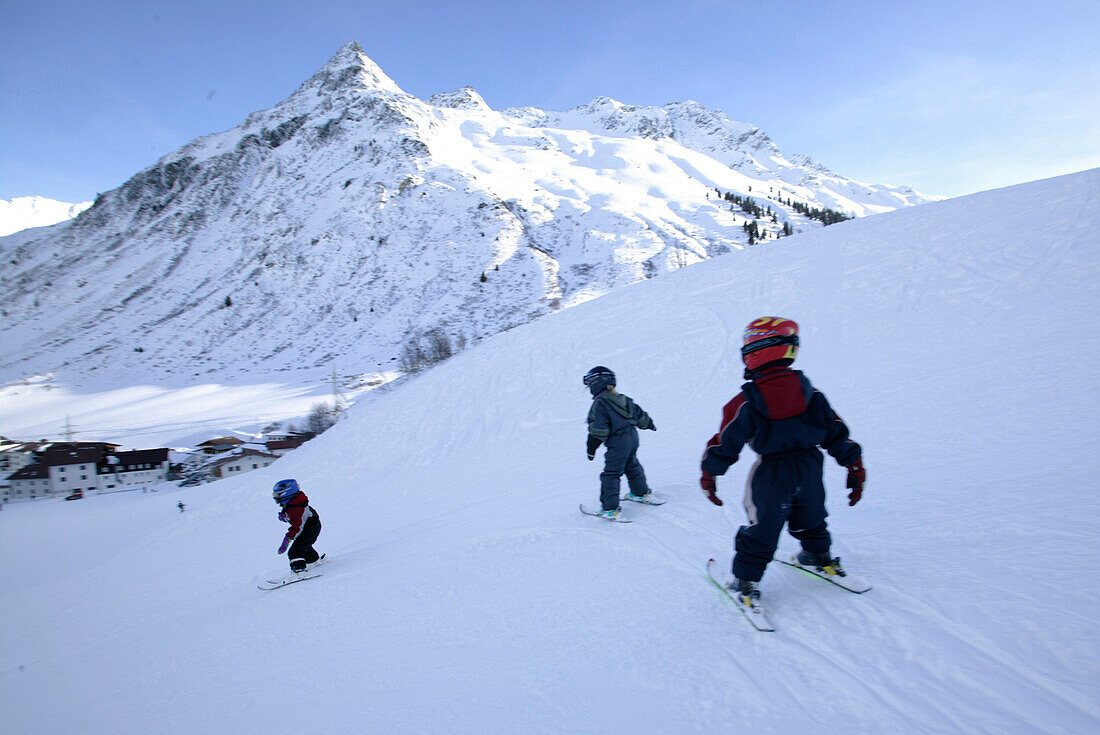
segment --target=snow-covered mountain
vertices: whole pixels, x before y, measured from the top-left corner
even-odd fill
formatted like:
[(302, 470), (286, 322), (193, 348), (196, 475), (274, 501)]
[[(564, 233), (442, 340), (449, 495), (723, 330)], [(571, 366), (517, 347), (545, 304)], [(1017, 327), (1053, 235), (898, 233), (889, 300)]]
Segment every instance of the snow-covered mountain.
[(18, 197), (9, 200), (0, 200), (0, 237), (26, 229), (51, 225), (74, 218), (92, 205), (91, 201), (73, 204), (38, 196)]
[[(1100, 591), (1093, 553), (1100, 513), (1096, 416), (1100, 412), (1099, 299), (1100, 169), (830, 226), (633, 285), (491, 338), (402, 384), (364, 395), (339, 425), (264, 469), (198, 488), (7, 504), (0, 522), (0, 713), (12, 733), (348, 733), (440, 735), (622, 733), (903, 733), (907, 735), (1062, 735), (1100, 732)], [(869, 483), (859, 506), (846, 506), (843, 470), (826, 460), (833, 551), (875, 588), (856, 596), (788, 569), (769, 567), (761, 585), (778, 632), (756, 633), (702, 575), (707, 558), (729, 563), (733, 535), (745, 519), (738, 500), (754, 458), (748, 449), (717, 485), (724, 507), (710, 506), (697, 487), (699, 457), (742, 381), (739, 348), (744, 324), (765, 313), (792, 317), (802, 324), (799, 366), (830, 399), (864, 447)], [(586, 461), (584, 418), (591, 400), (580, 378), (595, 363), (615, 369), (621, 389), (651, 413), (659, 430), (642, 432), (640, 454), (651, 486), (669, 501), (659, 508), (628, 507), (634, 523), (615, 525), (578, 514), (577, 503), (596, 503), (601, 462)], [(255, 585), (286, 570), (270, 486), (285, 477), (297, 477), (323, 520), (319, 549), (332, 557), (320, 578), (268, 593)]]
[(798, 204), (863, 216), (929, 200), (911, 190), (858, 184), (800, 157), (784, 158), (764, 133), (690, 101), (657, 108), (631, 107), (605, 98), (562, 114), (533, 109), (493, 111), (471, 87), (421, 100), (405, 93), (351, 42), (288, 98), (228, 131), (195, 140), (103, 195), (74, 221), (0, 239), (0, 289), (4, 294), (0, 379), (8, 381), (57, 370), (69, 383), (217, 378), (315, 369), (368, 372), (394, 363), (404, 347), (435, 333), (457, 347), (642, 279), (745, 247), (750, 216), (718, 195), (720, 191), (752, 199), (773, 214), (755, 218), (773, 236), (787, 223), (797, 232), (821, 226), (793, 209)]

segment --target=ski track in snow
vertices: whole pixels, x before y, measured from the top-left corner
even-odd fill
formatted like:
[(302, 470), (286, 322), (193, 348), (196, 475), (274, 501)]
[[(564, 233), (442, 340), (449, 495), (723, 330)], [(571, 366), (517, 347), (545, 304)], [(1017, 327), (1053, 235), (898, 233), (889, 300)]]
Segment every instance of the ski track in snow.
[[(262, 471), (196, 488), (7, 504), (0, 516), (0, 616), (0, 711), (10, 732), (177, 733), (275, 731), (406, 733), (708, 733), (727, 732), (1082, 733), (1100, 730), (1097, 584), (1089, 553), (1100, 517), (1094, 418), (1100, 406), (1096, 296), (1098, 212), (1077, 206), (1100, 190), (1099, 170), (842, 224), (677, 271), (511, 330), (382, 393), (366, 395), (335, 428)], [(751, 450), (718, 482), (723, 508), (707, 504), (696, 484), (698, 457), (742, 379), (738, 351), (742, 325), (763, 313), (789, 314), (804, 326), (799, 366), (826, 393), (864, 447), (870, 482), (860, 505), (847, 507), (842, 470), (826, 460), (834, 552), (875, 588), (858, 596), (775, 563), (761, 585), (777, 633), (756, 633), (704, 577), (708, 557), (728, 566)], [(640, 458), (664, 506), (626, 505), (633, 524), (611, 524), (579, 514), (575, 505), (596, 502), (600, 464), (583, 457), (587, 394), (579, 377), (595, 363), (616, 370), (623, 390), (655, 417), (658, 432), (641, 432)], [(285, 476), (298, 478), (325, 525), (317, 548), (330, 556), (321, 578), (271, 592), (256, 591), (255, 581), (286, 572), (270, 485)], [(1027, 226), (1040, 210), (1051, 224), (1038, 231)], [(1045, 369), (1055, 347), (1059, 369)]]

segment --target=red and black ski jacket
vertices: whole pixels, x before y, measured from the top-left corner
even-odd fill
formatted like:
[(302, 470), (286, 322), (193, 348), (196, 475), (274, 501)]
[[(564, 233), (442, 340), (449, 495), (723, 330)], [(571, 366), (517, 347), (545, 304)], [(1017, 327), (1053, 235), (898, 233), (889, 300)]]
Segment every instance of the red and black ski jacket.
[(752, 380), (742, 386), (742, 391), (724, 406), (721, 429), (707, 444), (701, 463), (702, 471), (714, 476), (722, 475), (736, 462), (745, 443), (764, 458), (777, 457), (822, 447), (842, 466), (848, 466), (861, 458), (861, 446), (849, 438), (849, 429), (832, 408), (824, 394), (817, 390), (801, 372), (787, 367), (766, 369), (754, 375)]
[(318, 517), (315, 511), (309, 505), (309, 500), (304, 492), (300, 491), (286, 503), (279, 514), (279, 519), (291, 525), (285, 536), (293, 541), (298, 538), (309, 519)]

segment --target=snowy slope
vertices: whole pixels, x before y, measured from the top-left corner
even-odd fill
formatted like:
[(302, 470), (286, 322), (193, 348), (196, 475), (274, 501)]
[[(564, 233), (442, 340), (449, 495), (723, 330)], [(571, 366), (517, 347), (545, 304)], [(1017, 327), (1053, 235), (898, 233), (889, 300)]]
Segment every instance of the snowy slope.
[(718, 197), (718, 190), (753, 198), (776, 214), (758, 223), (774, 234), (786, 223), (801, 231), (821, 226), (793, 210), (793, 202), (865, 215), (930, 200), (909, 190), (861, 185), (828, 172), (809, 160), (783, 158), (762, 132), (690, 102), (655, 108), (627, 107), (605, 100), (564, 113), (491, 110), (472, 88), (421, 100), (404, 92), (352, 42), (285, 100), (231, 130), (197, 139), (138, 173), (67, 225), (21, 232), (0, 240), (0, 290), (5, 294), (0, 331), (0, 381), (5, 383), (53, 373), (59, 386), (80, 388), (250, 380), (311, 381), (335, 368), (347, 375), (390, 369), (404, 347), (437, 329), (456, 345), (480, 339), (611, 290), (746, 246), (748, 216)]
[(90, 207), (92, 202), (72, 204), (37, 196), (17, 197), (10, 200), (0, 200), (0, 236), (5, 236), (25, 229), (51, 225), (71, 219)]
[[(1100, 645), (1092, 548), (1100, 518), (1095, 420), (1100, 403), (1096, 248), (1100, 222), (1100, 169), (841, 224), (647, 281), (504, 333), (389, 391), (369, 393), (337, 427), (265, 470), (195, 489), (9, 505), (0, 515), (0, 616), (0, 709), (11, 732), (104, 732), (639, 733), (727, 732), (1082, 733), (1100, 729)], [(857, 597), (786, 569), (770, 568), (762, 583), (779, 632), (756, 634), (701, 576), (706, 558), (728, 559), (748, 457), (719, 480), (720, 510), (706, 502), (696, 487), (698, 456), (742, 379), (737, 350), (744, 323), (763, 313), (793, 317), (804, 327), (799, 365), (825, 391), (863, 444), (870, 481), (862, 503), (851, 509), (841, 501), (842, 470), (828, 467), (835, 551), (876, 586)], [(585, 370), (600, 362), (618, 371), (621, 389), (650, 411), (660, 430), (643, 433), (640, 455), (653, 487), (670, 500), (661, 508), (629, 508), (634, 524), (612, 525), (577, 514), (576, 503), (595, 501), (599, 466), (584, 459)], [(253, 583), (283, 568), (270, 484), (287, 475), (299, 478), (325, 522), (320, 548), (334, 556), (320, 579), (264, 594)]]

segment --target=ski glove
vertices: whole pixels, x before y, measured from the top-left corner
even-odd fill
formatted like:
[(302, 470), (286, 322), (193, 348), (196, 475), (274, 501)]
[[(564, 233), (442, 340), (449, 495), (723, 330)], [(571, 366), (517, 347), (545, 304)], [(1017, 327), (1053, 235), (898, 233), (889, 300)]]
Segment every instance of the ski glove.
[(716, 494), (716, 486), (715, 477), (704, 470), (700, 479), (700, 485), (709, 501), (718, 506), (722, 506), (723, 502)]
[(278, 520), (285, 522), (289, 522), (289, 517), (285, 511), (280, 511), (278, 515)]
[(850, 489), (849, 498), (849, 505), (853, 506), (859, 502), (862, 496), (863, 488), (866, 481), (866, 472), (861, 460), (858, 460), (852, 464), (847, 466), (848, 473), (846, 487)]
[(282, 542), (278, 549), (277, 553), (281, 555), (281, 554), (285, 553), (287, 549), (291, 543), (291, 539), (285, 536)]
[(589, 434), (587, 441), (587, 456), (590, 461), (594, 459), (598, 447), (602, 444), (602, 440), (593, 435)]

